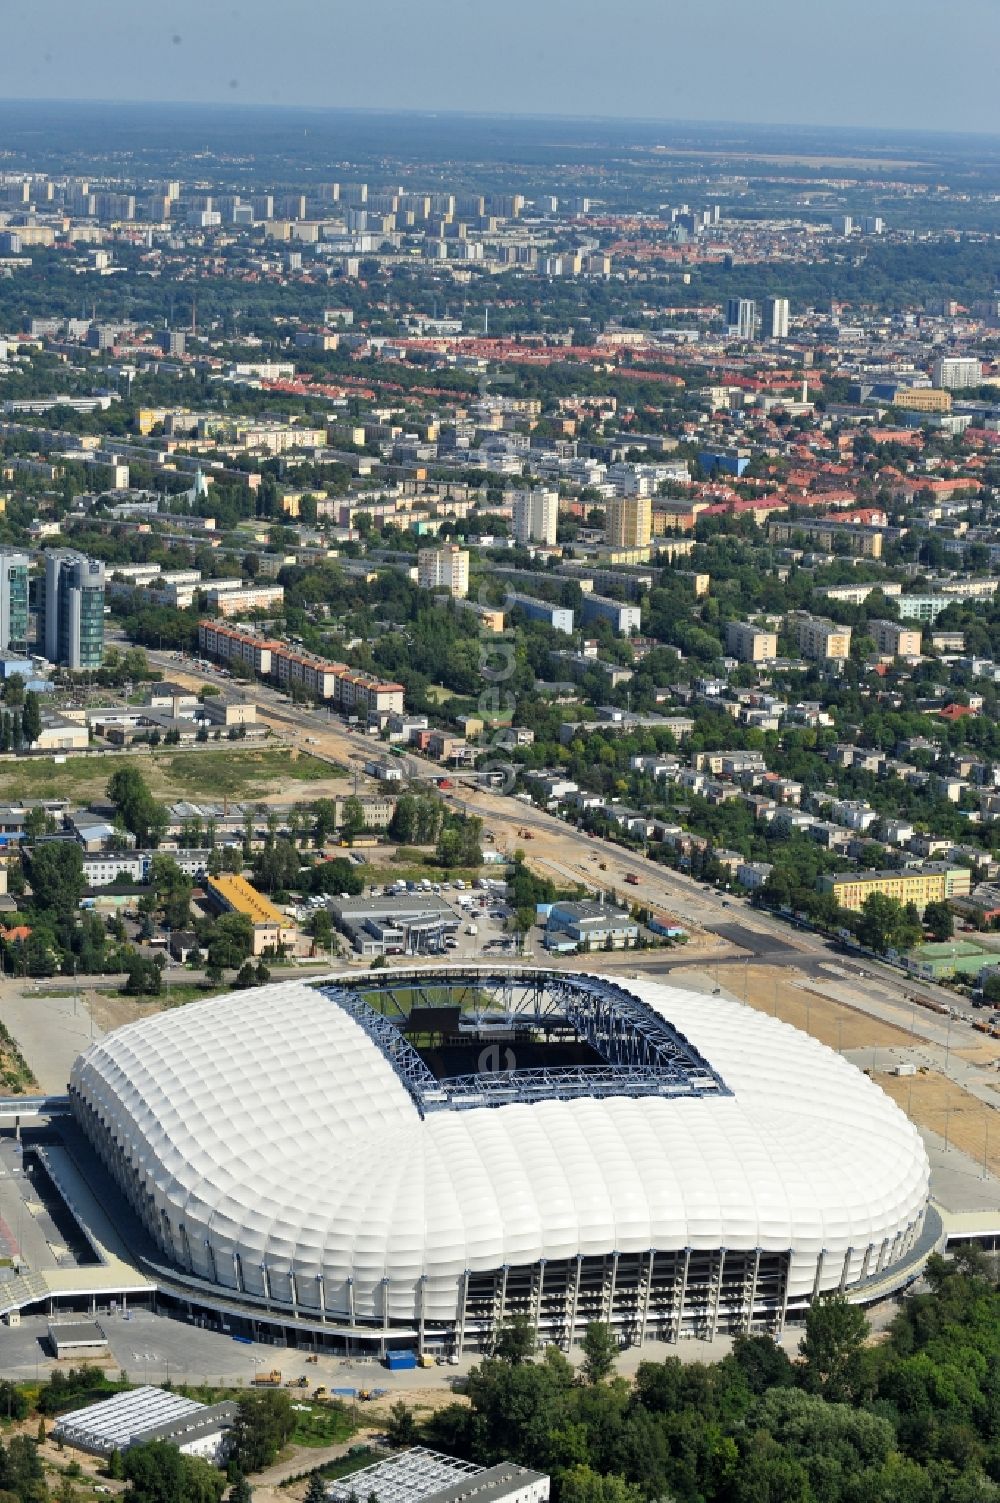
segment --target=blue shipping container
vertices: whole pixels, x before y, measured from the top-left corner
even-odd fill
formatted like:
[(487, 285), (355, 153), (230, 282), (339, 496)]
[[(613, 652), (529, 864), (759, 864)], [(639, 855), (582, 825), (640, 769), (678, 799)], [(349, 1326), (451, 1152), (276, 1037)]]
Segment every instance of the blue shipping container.
[(412, 1351), (389, 1351), (386, 1356), (386, 1366), (391, 1371), (397, 1371), (415, 1369), (417, 1365), (416, 1353)]

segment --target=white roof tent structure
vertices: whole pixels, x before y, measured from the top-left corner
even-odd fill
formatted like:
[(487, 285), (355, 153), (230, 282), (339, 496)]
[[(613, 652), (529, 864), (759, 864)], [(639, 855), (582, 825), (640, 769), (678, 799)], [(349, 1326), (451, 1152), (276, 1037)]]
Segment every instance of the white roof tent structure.
[(486, 1468), (421, 1447), (414, 1447), (352, 1473), (326, 1487), (326, 1497), (333, 1503), (350, 1503), (351, 1498), (362, 1501), (375, 1495), (381, 1503), (543, 1503), (550, 1495), (550, 1477), (507, 1462)]
[(54, 1434), (70, 1445), (94, 1454), (109, 1455), (116, 1450), (123, 1453), (133, 1446), (152, 1440), (170, 1440), (183, 1449), (197, 1450), (208, 1436), (220, 1434), (231, 1426), (236, 1410), (235, 1404), (204, 1405), (158, 1387), (144, 1386), (118, 1394), (60, 1417), (53, 1429)]
[(90, 1047), (75, 1064), (69, 1090), (78, 1121), (161, 1250), (163, 1268), (188, 1290), (356, 1350), (400, 1347), (444, 1353), (489, 1349), (500, 1325), (525, 1315), (542, 1339), (570, 1347), (595, 1319), (612, 1324), (623, 1343), (781, 1328), (823, 1291), (843, 1290), (856, 1300), (879, 1297), (913, 1277), (935, 1241), (924, 1229), (930, 1168), (918, 1132), (881, 1089), (841, 1057), (795, 1029), (737, 1002), (680, 990), (650, 979), (612, 980), (597, 975), (443, 967), (344, 979), (315, 987), (295, 980), (207, 1001), (130, 1024)]

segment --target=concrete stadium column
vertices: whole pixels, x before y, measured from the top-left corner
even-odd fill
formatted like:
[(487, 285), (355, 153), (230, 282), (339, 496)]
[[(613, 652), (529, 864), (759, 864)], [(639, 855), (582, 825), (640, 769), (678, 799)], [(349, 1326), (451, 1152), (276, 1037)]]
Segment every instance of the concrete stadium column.
[(384, 1276), (380, 1282), (382, 1301), (382, 1318), (383, 1330), (388, 1330), (389, 1326), (389, 1278)]
[(459, 1314), (459, 1322), (457, 1336), (458, 1355), (462, 1355), (464, 1349), (467, 1314), (467, 1301), (470, 1278), (470, 1272), (466, 1268), (461, 1277), (461, 1300)]
[(791, 1262), (791, 1251), (789, 1251), (786, 1261), (785, 1272), (785, 1280), (781, 1311), (778, 1328), (778, 1335), (782, 1334), (785, 1329), (790, 1290)]
[(839, 1292), (843, 1293), (847, 1284), (851, 1260), (853, 1256), (854, 1248), (849, 1246), (846, 1251), (844, 1261), (839, 1287)]
[(321, 1315), (325, 1320), (326, 1312), (325, 1287), (324, 1275), (321, 1273), (316, 1275), (316, 1279), (318, 1294), (318, 1302)]
[(811, 1300), (815, 1301), (819, 1295), (824, 1266), (824, 1262), (826, 1254), (826, 1248), (820, 1250), (817, 1260), (816, 1272)]
[(582, 1254), (578, 1254), (576, 1258), (576, 1265), (572, 1291), (571, 1314), (567, 1344), (567, 1348), (571, 1348), (575, 1339), (581, 1281), (583, 1258)]
[(684, 1251), (684, 1261), (677, 1307), (677, 1312), (673, 1338), (675, 1342), (679, 1341), (683, 1322), (686, 1300), (689, 1270), (692, 1249), (689, 1245)]
[(205, 1238), (206, 1257), (210, 1269), (212, 1281), (219, 1284), (216, 1261), (213, 1247), (209, 1238)]
[(620, 1254), (616, 1249), (612, 1254), (611, 1277), (608, 1289), (606, 1316), (606, 1322), (610, 1327), (612, 1323), (617, 1287), (617, 1277)]
[(420, 1356), (424, 1356), (425, 1344), (425, 1294), (426, 1274), (421, 1274), (417, 1287), (418, 1327), (418, 1352)]
[(233, 1255), (233, 1266), (236, 1289), (241, 1293), (245, 1292), (245, 1285), (244, 1281), (240, 1254), (234, 1250)]
[(639, 1342), (640, 1348), (644, 1343), (646, 1335), (653, 1282), (656, 1251), (652, 1248), (648, 1254), (648, 1259), (645, 1278), (643, 1284), (640, 1308)]
[(298, 1306), (298, 1293), (297, 1288), (296, 1275), (294, 1271), (290, 1269), (289, 1274), (289, 1281), (291, 1300), (293, 1311), (297, 1312)]
[(756, 1299), (761, 1258), (761, 1249), (758, 1245), (754, 1252), (754, 1261), (749, 1294), (745, 1330), (748, 1335), (752, 1332)]
[(721, 1247), (718, 1252), (717, 1259), (717, 1272), (716, 1276), (710, 1328), (710, 1339), (714, 1341), (717, 1334), (719, 1320), (726, 1254), (726, 1247)]
[(867, 1247), (862, 1267), (860, 1278), (862, 1281), (868, 1276), (872, 1255), (876, 1244), (870, 1242)]
[(261, 1263), (260, 1268), (262, 1279), (265, 1299), (270, 1301), (271, 1297), (270, 1279), (268, 1269), (266, 1263)]
[(505, 1263), (502, 1267), (501, 1271), (498, 1318), (497, 1322), (498, 1326), (503, 1326), (506, 1321), (506, 1303), (509, 1269), (509, 1265)]
[(538, 1263), (534, 1304), (533, 1323), (536, 1341), (540, 1338), (540, 1326), (546, 1262), (546, 1258), (541, 1258)]
[(356, 1325), (355, 1291), (353, 1278), (348, 1278), (347, 1282), (348, 1308), (349, 1322), (352, 1327)]

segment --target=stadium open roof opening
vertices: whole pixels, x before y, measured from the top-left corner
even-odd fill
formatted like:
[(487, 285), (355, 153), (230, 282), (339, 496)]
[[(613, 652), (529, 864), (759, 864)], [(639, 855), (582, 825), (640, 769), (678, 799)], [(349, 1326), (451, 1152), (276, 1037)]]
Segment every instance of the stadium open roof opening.
[(656, 1011), (609, 979), (552, 972), (447, 972), (428, 979), (426, 972), (415, 971), (361, 982), (325, 986), (322, 993), (360, 1025), (395, 1069), (421, 1112), (503, 1105), (516, 1101), (596, 1096), (710, 1097), (730, 1094), (723, 1080), (689, 1040)]

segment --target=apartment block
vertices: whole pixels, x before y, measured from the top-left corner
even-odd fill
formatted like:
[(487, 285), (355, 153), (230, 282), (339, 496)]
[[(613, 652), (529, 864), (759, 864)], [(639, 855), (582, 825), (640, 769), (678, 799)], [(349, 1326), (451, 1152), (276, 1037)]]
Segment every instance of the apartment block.
[(826, 618), (815, 617), (805, 614), (794, 614), (788, 618), (788, 626), (796, 635), (798, 648), (803, 657), (816, 661), (843, 661), (849, 657), (851, 645), (851, 628), (838, 625)]
[(515, 493), (513, 507), (514, 536), (517, 542), (523, 545), (534, 543), (550, 546), (555, 546), (558, 518), (558, 492), (546, 489), (520, 490)]
[(735, 622), (729, 622), (726, 627), (726, 651), (742, 662), (763, 662), (776, 658), (778, 652), (776, 632), (750, 624)]
[(611, 549), (644, 549), (650, 545), (652, 533), (652, 500), (645, 496), (623, 496), (610, 498), (606, 504), (606, 540)]
[(971, 888), (971, 871), (965, 867), (954, 867), (942, 862), (930, 862), (919, 868), (911, 869), (822, 874), (818, 879), (818, 890), (831, 893), (840, 907), (853, 911), (861, 911), (866, 898), (874, 892), (890, 897), (904, 904), (912, 902), (920, 912), (932, 901), (938, 902), (969, 895)]
[(451, 544), (438, 549), (419, 550), (417, 562), (418, 583), (421, 588), (433, 590), (444, 588), (455, 598), (466, 598), (469, 586), (469, 552)]
[(868, 633), (873, 637), (879, 654), (890, 654), (895, 657), (917, 656), (921, 653), (921, 630), (911, 628), (890, 620), (876, 620), (868, 622)]

